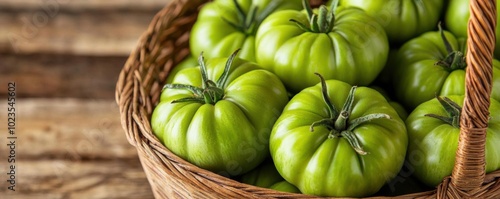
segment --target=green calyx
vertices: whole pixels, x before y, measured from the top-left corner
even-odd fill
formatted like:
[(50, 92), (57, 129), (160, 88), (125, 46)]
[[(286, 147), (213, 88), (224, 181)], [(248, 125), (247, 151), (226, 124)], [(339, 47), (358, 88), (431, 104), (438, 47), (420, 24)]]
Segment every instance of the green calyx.
[(269, 3), (262, 11), (263, 12), (258, 13), (258, 6), (252, 5), (247, 14), (236, 0), (233, 0), (237, 11), (237, 24), (223, 17), (222, 19), (236, 29), (248, 35), (255, 35), (258, 28), (263, 20), (269, 15), (277, 9), (277, 7), (285, 0), (274, 0)]
[(459, 51), (454, 51), (446, 37), (442, 28), (440, 24), (439, 23), (438, 27), (445, 46), (447, 50), (448, 54), (444, 59), (439, 61), (434, 64), (438, 65), (444, 68), (448, 71), (450, 72), (452, 71), (461, 69), (465, 69), (467, 65), (466, 62), (464, 53), (463, 53)]
[(353, 132), (353, 130), (363, 123), (382, 118), (391, 119), (389, 115), (380, 113), (369, 114), (359, 118), (353, 119), (349, 121), (350, 116), (352, 111), (354, 99), (354, 95), (357, 87), (353, 86), (350, 91), (341, 111), (338, 111), (336, 107), (332, 104), (328, 96), (326, 83), (324, 78), (320, 74), (314, 73), (320, 78), (321, 82), (323, 99), (328, 108), (329, 112), (329, 117), (313, 123), (310, 127), (310, 131), (313, 132), (315, 127), (319, 126), (323, 126), (327, 128), (330, 132), (328, 138), (331, 139), (341, 137), (345, 138), (357, 153), (361, 155), (369, 154), (365, 151), (364, 151), (358, 139)]
[(442, 116), (434, 114), (427, 114), (424, 116), (432, 117), (441, 120), (446, 123), (456, 128), (460, 128), (460, 119), (461, 109), (462, 109), (459, 105), (448, 98), (446, 97), (442, 98), (438, 96), (437, 95), (437, 99), (445, 110), (447, 112), (448, 116)]
[(237, 50), (229, 57), (227, 61), (223, 72), (217, 81), (217, 83), (207, 78), (207, 70), (205, 62), (203, 55), (203, 51), (200, 55), (198, 61), (200, 66), (200, 70), (203, 84), (201, 88), (190, 85), (180, 84), (166, 84), (162, 89), (175, 89), (188, 90), (193, 93), (193, 97), (188, 97), (172, 101), (172, 103), (189, 102), (193, 102), (211, 104), (213, 105), (224, 98), (225, 93), (224, 91), (227, 80), (229, 75), (229, 71), (232, 64), (239, 50)]
[(314, 13), (310, 5), (308, 0), (303, 0), (303, 5), (308, 15), (309, 25), (304, 24), (294, 19), (290, 19), (291, 22), (293, 22), (300, 28), (307, 32), (322, 33), (327, 33), (332, 31), (334, 25), (335, 19), (334, 13), (338, 4), (339, 0), (335, 0), (332, 2), (330, 10), (324, 5), (320, 5), (318, 14)]

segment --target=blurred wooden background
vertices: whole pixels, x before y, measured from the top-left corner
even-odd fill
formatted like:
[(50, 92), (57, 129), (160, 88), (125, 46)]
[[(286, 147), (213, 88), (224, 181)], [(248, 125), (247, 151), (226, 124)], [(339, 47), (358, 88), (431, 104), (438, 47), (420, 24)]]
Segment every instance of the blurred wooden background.
[[(140, 34), (144, 31), (152, 18), (169, 0), (146, 0), (142, 1), (128, 0), (109, 0), (105, 1), (95, 0), (1, 0), (0, 5), (0, 85), (5, 85), (6, 81), (16, 80), (21, 87), (19, 91), (19, 97), (58, 97), (95, 98), (113, 98), (116, 75), (120, 70), (128, 54), (134, 47)], [(0, 89), (0, 95), (4, 95), (7, 89)]]
[[(16, 83), (16, 185), (16, 192), (8, 190), (8, 165), (7, 158), (0, 158), (0, 198), (55, 198), (153, 198), (151, 190), (136, 154), (135, 148), (128, 143), (121, 126), (118, 108), (114, 100), (115, 84), (120, 71), (129, 53), (135, 46), (138, 39), (156, 13), (167, 4), (169, 0), (36, 0), (1, 0), (0, 5), (0, 103), (0, 128), (7, 129), (7, 82)], [(0, 138), (0, 157), (8, 156), (7, 131), (1, 131)]]

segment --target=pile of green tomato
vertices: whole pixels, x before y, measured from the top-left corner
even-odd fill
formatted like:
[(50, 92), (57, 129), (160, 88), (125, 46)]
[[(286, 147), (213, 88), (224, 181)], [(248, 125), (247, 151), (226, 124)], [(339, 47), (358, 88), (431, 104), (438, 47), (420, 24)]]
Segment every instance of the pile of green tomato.
[[(190, 56), (171, 70), (151, 118), (152, 131), (171, 152), (199, 167), (244, 183), (276, 190), (317, 196), (356, 197), (410, 193), (433, 188), (452, 172), (460, 129), (460, 113), (464, 98), (465, 86), (467, 23), (469, 15), (469, 0), (331, 0), (324, 5), (312, 8), (308, 1), (296, 0), (215, 0), (204, 4), (190, 33)], [(500, 150), (496, 148), (500, 143), (500, 62), (493, 60), (493, 76), (489, 123), (486, 146), (486, 172), (500, 169)], [(500, 49), (493, 54), (500, 59)]]

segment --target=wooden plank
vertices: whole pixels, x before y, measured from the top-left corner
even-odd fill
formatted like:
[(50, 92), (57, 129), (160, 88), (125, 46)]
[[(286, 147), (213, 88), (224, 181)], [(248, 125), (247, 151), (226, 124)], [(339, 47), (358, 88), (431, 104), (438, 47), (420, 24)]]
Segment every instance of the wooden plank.
[(7, 82), (14, 81), (17, 85), (17, 93), (19, 97), (39, 97), (50, 98), (59, 97), (93, 99), (114, 99), (115, 86), (120, 72), (127, 58), (126, 56), (105, 56), (101, 57), (60, 54), (33, 54), (29, 55), (9, 54), (0, 54), (0, 98), (6, 97), (7, 89)]
[[(8, 156), (12, 152), (7, 144), (13, 139), (8, 139), (8, 132), (0, 133), (0, 156), (5, 157), (0, 160), (0, 198), (32, 199), (39, 198), (112, 198), (153, 198), (151, 190), (138, 158), (136, 149), (129, 144), (121, 127), (118, 108), (113, 100), (52, 99), (34, 99), (16, 98), (15, 109), (16, 120), (15, 129), (15, 146), (14, 150), (15, 162), (8, 162)], [(7, 100), (2, 100), (0, 106), (0, 127), (7, 130)], [(15, 192), (8, 189), (10, 185), (10, 165), (15, 165)]]
[[(139, 38), (149, 25), (153, 17), (164, 5), (145, 3), (146, 8), (141, 8), (139, 1), (130, 4), (120, 3), (116, 0), (109, 3), (99, 3), (95, 0), (88, 3), (83, 3), (83, 1), (72, 1), (71, 6), (66, 6), (51, 10), (42, 6), (32, 8), (35, 10), (18, 9), (14, 5), (23, 5), (18, 3), (11, 5), (12, 9), (8, 9), (4, 8), (0, 9), (0, 24), (2, 24), (0, 31), (0, 53), (21, 53), (25, 54), (34, 53), (57, 53), (87, 55), (128, 55), (136, 45)], [(80, 8), (78, 4), (87, 5), (86, 9)], [(27, 5), (36, 4), (35, 1), (27, 1), (32, 3)], [(123, 2), (132, 2), (131, 0), (127, 0)]]
[[(113, 100), (90, 100), (68, 99), (28, 99), (18, 98), (16, 101), (16, 128), (17, 142), (20, 143), (16, 149), (19, 158), (32, 160), (39, 159), (58, 159), (81, 160), (131, 159), (137, 157), (136, 149), (127, 141), (125, 134), (121, 126), (118, 107)], [(2, 100), (2, 104), (0, 104), (0, 127), (6, 129), (7, 127), (7, 102)], [(8, 151), (7, 145), (3, 143), (0, 146), (0, 151), (4, 152)], [(0, 135), (1, 142), (6, 142), (7, 132)]]
[(22, 160), (17, 163), (19, 167), (17, 171), (15, 191), (8, 190), (9, 182), (5, 181), (7, 171), (2, 166), (0, 169), (1, 174), (0, 181), (0, 194), (2, 198), (31, 199), (45, 198), (52, 199), (94, 198), (99, 199), (138, 198), (144, 199), (153, 198), (152, 192), (138, 159), (133, 159), (129, 160), (95, 161), (83, 161), (83, 162), (64, 160)]

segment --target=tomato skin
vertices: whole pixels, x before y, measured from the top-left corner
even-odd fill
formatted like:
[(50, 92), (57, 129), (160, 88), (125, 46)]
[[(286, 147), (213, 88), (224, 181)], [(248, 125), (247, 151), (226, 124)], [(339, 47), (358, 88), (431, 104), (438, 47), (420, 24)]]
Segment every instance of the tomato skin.
[(276, 169), (274, 164), (271, 159), (267, 159), (267, 160), (256, 168), (249, 172), (243, 175), (238, 180), (243, 183), (265, 188), (286, 192), (293, 193), (300, 193), (300, 191), (293, 185), (284, 180)]
[(271, 189), (284, 192), (293, 193), (301, 193), (299, 189), (290, 183), (286, 181), (283, 180), (283, 181), (273, 184), (270, 188)]
[(283, 181), (284, 180), (276, 169), (272, 160), (267, 160), (260, 165), (256, 168), (245, 174), (240, 177), (239, 181), (243, 183), (252, 185), (265, 188), (269, 188), (275, 184)]
[(422, 0), (340, 0), (340, 5), (358, 7), (364, 10), (381, 24), (388, 36), (391, 43), (402, 43), (425, 32), (436, 29), (438, 22), (440, 19), (445, 4), (445, 0), (420, 1)]
[[(433, 99), (437, 95), (443, 96), (454, 95), (465, 95), (465, 69), (456, 69), (450, 70), (444, 67), (436, 65), (437, 62), (443, 60), (448, 54), (439, 31), (432, 31), (410, 40), (401, 46), (396, 56), (395, 61), (397, 65), (394, 70), (393, 81), (394, 89), (396, 100), (400, 102), (409, 110), (413, 109), (423, 102)], [(493, 60), (493, 88), (491, 97), (500, 101), (500, 62), (497, 60)], [(453, 50), (461, 52), (465, 54), (466, 46), (466, 42), (465, 38), (460, 38), (447, 31), (443, 31)]]
[[(447, 8), (445, 12), (445, 24), (448, 30), (456, 35), (460, 37), (467, 37), (467, 28), (470, 15), (469, 5), (471, 1), (467, 0), (449, 0)], [(496, 59), (500, 59), (500, 48), (497, 46), (500, 46), (500, 40), (498, 39), (496, 41), (496, 49), (495, 47), (494, 55)], [(498, 38), (500, 38), (500, 27), (496, 26), (495, 32), (496, 38)], [(500, 5), (497, 3), (497, 12), (500, 12)], [(497, 21), (500, 21), (500, 15), (497, 15)]]
[[(197, 56), (203, 51), (207, 58), (223, 57), (227, 57), (237, 49), (241, 49), (238, 57), (251, 61), (255, 61), (255, 32), (260, 24), (261, 20), (254, 20), (256, 27), (245, 30), (238, 29), (231, 25), (228, 21), (238, 25), (243, 25), (243, 21), (239, 20), (237, 8), (232, 0), (217, 0), (206, 3), (200, 10), (197, 20), (193, 26), (190, 35), (190, 50), (193, 55)], [(257, 15), (262, 14), (262, 10), (274, 1), (272, 0), (237, 0), (237, 1), (247, 16), (252, 6), (258, 6)], [(285, 0), (280, 2), (274, 11), (289, 9), (300, 10), (302, 7), (301, 0)]]
[[(214, 104), (194, 102), (186, 102), (172, 103), (172, 101), (194, 96), (192, 92), (186, 90), (168, 89), (162, 92), (159, 104), (155, 107), (151, 119), (152, 131), (166, 147), (175, 154), (197, 166), (225, 176), (235, 176), (249, 171), (257, 166), (269, 155), (268, 146), (268, 140), (273, 124), (288, 101), (287, 92), (279, 78), (273, 74), (262, 69), (254, 63), (239, 59), (235, 59), (229, 71), (229, 75), (224, 91), (224, 98)], [(191, 67), (180, 71), (173, 79), (173, 84), (185, 84), (197, 87), (202, 87), (202, 80), (199, 67)], [(207, 75), (210, 80), (217, 80), (221, 75), (227, 60), (226, 58), (214, 58), (206, 61)]]
[[(433, 187), (440, 183), (444, 177), (451, 175), (454, 166), (456, 153), (460, 131), (460, 128), (457, 128), (438, 119), (426, 116), (424, 114), (434, 114), (443, 116), (447, 116), (447, 111), (446, 113), (437, 99), (432, 99), (421, 104), (411, 113), (406, 121), (409, 139), (409, 144), (407, 157), (412, 157), (407, 160), (415, 170), (414, 176), (419, 180), (429, 186)], [(500, 102), (491, 98), (490, 109), (490, 118), (488, 124), (486, 139), (486, 173), (500, 169), (500, 150), (497, 149), (500, 144)], [(452, 95), (447, 97), (459, 105), (463, 106), (464, 96)]]
[(187, 57), (178, 64), (171, 69), (167, 77), (165, 82), (168, 83), (172, 83), (173, 80), (176, 74), (181, 70), (187, 68), (199, 66), (198, 65), (197, 59), (190, 55)]
[[(361, 155), (357, 153), (344, 137), (337, 137), (329, 138), (330, 131), (324, 127), (315, 127), (314, 132), (310, 132), (311, 124), (318, 121), (329, 117), (327, 108), (323, 100), (320, 84), (302, 90), (292, 98), (275, 124), (272, 131), (270, 141), (270, 152), (277, 169), (285, 180), (296, 186), (304, 194), (341, 197), (362, 197), (376, 193), (385, 183), (397, 174), (403, 165), (408, 141), (404, 123), (399, 117), (397, 113), (380, 93), (368, 87), (358, 87), (355, 93), (352, 112), (349, 118), (349, 122), (372, 113), (385, 113), (393, 119), (377, 119), (363, 124), (354, 129), (353, 133), (359, 140), (368, 153), (367, 155)], [(326, 84), (329, 98), (335, 107), (342, 107), (352, 85), (336, 80), (327, 80)]]
[(263, 21), (256, 35), (257, 62), (265, 68), (279, 76), (289, 91), (295, 93), (307, 87), (317, 84), (319, 80), (313, 73), (320, 73), (327, 79), (336, 79), (355, 85), (366, 86), (374, 80), (383, 68), (389, 52), (389, 46), (387, 37), (382, 27), (362, 10), (355, 8), (338, 7), (334, 13), (334, 21), (332, 30), (324, 33), (311, 32), (302, 29), (289, 19), (293, 19), (303, 24), (309, 24), (307, 12), (290, 10), (275, 12)]

